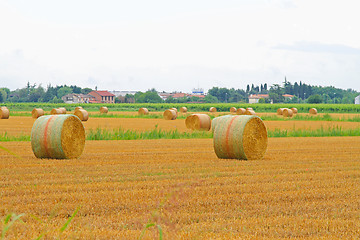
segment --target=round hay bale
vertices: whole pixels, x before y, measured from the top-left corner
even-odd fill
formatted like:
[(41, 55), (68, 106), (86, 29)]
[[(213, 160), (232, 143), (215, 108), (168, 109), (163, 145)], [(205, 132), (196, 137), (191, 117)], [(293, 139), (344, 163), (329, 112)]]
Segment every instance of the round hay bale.
[(39, 108), (34, 108), (31, 113), (33, 118), (37, 118), (44, 115), (44, 113), (43, 109)]
[(186, 118), (185, 123), (187, 128), (194, 130), (209, 131), (211, 128), (211, 117), (206, 114), (191, 114)]
[(277, 109), (277, 115), (283, 115), (283, 112), (285, 108), (281, 108)]
[(89, 116), (88, 112), (84, 109), (77, 109), (79, 110), (75, 110), (74, 115), (78, 117), (81, 121), (87, 121), (89, 117)]
[(168, 110), (165, 110), (163, 114), (163, 118), (166, 120), (175, 120), (177, 117), (177, 112), (176, 114), (175, 110), (171, 109), (166, 109)]
[(80, 106), (79, 106), (75, 108), (75, 111), (79, 109), (84, 109)]
[(283, 114), (281, 114), (285, 117), (292, 117), (293, 115), (293, 111), (290, 109), (286, 108), (283, 110)]
[(234, 113), (238, 110), (234, 107), (231, 107), (230, 110), (231, 113)]
[(248, 108), (245, 109), (247, 110), (253, 110), (253, 108), (252, 107), (248, 107)]
[(253, 110), (247, 110), (249, 109), (246, 110), (244, 115), (256, 115), (255, 111)]
[(217, 112), (217, 109), (214, 107), (210, 107), (209, 111), (212, 112)]
[(138, 111), (138, 115), (148, 115), (149, 113), (148, 109), (146, 108), (140, 108)]
[(37, 119), (33, 125), (31, 133), (31, 145), (34, 153), (37, 158), (44, 158), (65, 159), (78, 158), (82, 154), (85, 144), (85, 130), (83, 125), (79, 118), (73, 115), (65, 114), (67, 115), (52, 115), (42, 116)]
[(218, 158), (233, 159), (246, 159), (244, 160), (262, 159), (266, 151), (268, 141), (266, 128), (262, 120), (256, 116), (247, 116), (244, 115), (240, 116), (226, 116), (218, 117), (216, 121), (216, 126), (214, 130), (214, 135), (213, 140), (215, 152)]
[(293, 114), (297, 114), (298, 113), (298, 109), (296, 108), (291, 108), (291, 109), (293, 112)]
[(1, 107), (0, 110), (0, 119), (9, 119), (10, 113), (10, 112), (8, 108), (4, 106), (5, 107)]
[(62, 114), (66, 114), (66, 108), (62, 107), (61, 107), (57, 109), (61, 110)]
[(309, 111), (310, 114), (312, 115), (316, 115), (317, 113), (317, 109), (315, 108), (311, 108)]
[(57, 108), (55, 108), (51, 110), (50, 114), (53, 115), (55, 115), (64, 114), (62, 113), (63, 111)]
[(178, 112), (177, 108), (170, 108), (170, 109), (175, 111), (177, 113)]
[(101, 107), (100, 109), (100, 113), (108, 113), (108, 108), (106, 107)]
[(181, 113), (185, 113), (189, 110), (185, 107), (181, 107), (180, 110)]
[(244, 115), (246, 111), (246, 109), (242, 108), (238, 108), (236, 112), (237, 115)]

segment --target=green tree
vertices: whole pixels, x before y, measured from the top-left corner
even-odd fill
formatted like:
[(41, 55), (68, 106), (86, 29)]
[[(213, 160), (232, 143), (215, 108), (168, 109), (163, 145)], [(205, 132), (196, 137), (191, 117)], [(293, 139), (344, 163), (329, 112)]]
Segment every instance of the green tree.
[(311, 95), (307, 100), (308, 103), (313, 103), (317, 104), (318, 103), (322, 103), (322, 97), (318, 94), (314, 94), (316, 95)]
[(91, 92), (92, 91), (94, 91), (90, 88), (84, 88), (82, 89), (81, 90), (82, 95), (83, 94), (87, 94)]
[(217, 99), (218, 98), (209, 94), (207, 94), (204, 98), (204, 102), (207, 103), (217, 103), (220, 101)]
[(61, 88), (57, 91), (57, 97), (60, 99), (64, 96), (73, 92), (72, 88), (65, 86)]
[(163, 102), (162, 98), (158, 95), (156, 91), (148, 90), (150, 91), (144, 92), (146, 93), (138, 92), (135, 95), (135, 102), (140, 103), (159, 103)]
[(274, 85), (270, 87), (269, 94), (269, 98), (273, 100), (274, 103), (279, 103), (284, 101), (283, 92), (283, 88), (281, 88), (279, 84), (274, 84)]

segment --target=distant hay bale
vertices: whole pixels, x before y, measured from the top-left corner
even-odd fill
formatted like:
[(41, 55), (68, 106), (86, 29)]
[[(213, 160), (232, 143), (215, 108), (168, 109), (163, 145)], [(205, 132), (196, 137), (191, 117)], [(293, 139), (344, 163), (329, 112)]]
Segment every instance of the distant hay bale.
[(63, 114), (63, 111), (61, 109), (57, 108), (53, 108), (50, 113), (52, 115), (56, 115)]
[(189, 110), (185, 107), (181, 107), (180, 110), (181, 113), (185, 113)]
[(248, 108), (245, 109), (247, 110), (253, 110), (253, 108), (252, 107), (248, 107)]
[(31, 133), (31, 142), (32, 150), (37, 158), (69, 159), (78, 158), (82, 154), (85, 143), (85, 130), (83, 125), (79, 118), (73, 115), (67, 114), (62, 114), (60, 115), (48, 115), (39, 117), (33, 125)]
[(231, 107), (230, 110), (231, 113), (234, 113), (238, 110), (234, 107)]
[(170, 109), (175, 111), (177, 113), (178, 112), (177, 108), (170, 108)]
[(66, 114), (66, 108), (62, 107), (61, 107), (57, 109), (61, 110), (62, 114)]
[(165, 110), (163, 114), (163, 118), (166, 120), (175, 120), (177, 117), (177, 112), (174, 112), (176, 111), (172, 109), (168, 109), (166, 110)]
[(262, 120), (256, 116), (232, 116), (224, 116), (218, 117), (213, 120), (213, 140), (215, 153), (218, 158), (233, 159), (243, 159), (245, 160), (262, 159), (266, 151), (268, 141), (266, 128)]
[(296, 108), (291, 108), (291, 109), (295, 115), (296, 114), (298, 113), (298, 109)]
[(283, 115), (283, 112), (285, 108), (278, 108), (277, 111), (277, 115)]
[(138, 115), (148, 115), (149, 114), (149, 110), (146, 108), (140, 108), (138, 111)]
[(309, 110), (309, 114), (314, 115), (318, 114), (317, 113), (317, 109), (316, 108), (312, 108)]
[(79, 106), (75, 108), (75, 111), (79, 109), (84, 109), (80, 106)]
[(0, 119), (9, 119), (10, 113), (9, 109), (7, 107), (3, 106), (4, 107), (0, 107)]
[(44, 110), (40, 108), (34, 108), (31, 113), (33, 118), (39, 118), (39, 117), (44, 115)]
[(246, 111), (246, 109), (242, 108), (238, 108), (236, 112), (237, 115), (244, 115)]
[(211, 128), (211, 119), (209, 115), (205, 114), (191, 114), (186, 118), (185, 123), (187, 128), (194, 130), (209, 131)]
[(210, 107), (209, 111), (212, 112), (217, 112), (217, 109), (214, 107)]
[(255, 111), (250, 109), (248, 110), (249, 109), (246, 110), (244, 115), (256, 115)]
[(290, 109), (286, 108), (283, 110), (283, 114), (281, 114), (285, 117), (292, 117), (293, 115), (293, 111)]
[(100, 109), (100, 113), (108, 113), (108, 108), (106, 107), (101, 107)]
[(84, 109), (77, 109), (79, 110), (75, 110), (74, 115), (78, 117), (81, 121), (87, 121), (89, 119), (89, 115), (87, 111)]

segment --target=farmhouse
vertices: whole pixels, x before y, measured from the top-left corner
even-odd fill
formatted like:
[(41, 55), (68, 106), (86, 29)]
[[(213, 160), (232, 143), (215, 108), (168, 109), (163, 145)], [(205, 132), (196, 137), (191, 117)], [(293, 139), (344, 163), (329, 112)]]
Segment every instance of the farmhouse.
[(61, 98), (65, 103), (90, 103), (91, 101), (95, 101), (95, 97), (91, 95), (87, 94), (89, 95), (81, 94), (71, 93), (66, 95)]
[(249, 99), (249, 103), (258, 103), (260, 99), (264, 99), (269, 98), (269, 95), (267, 94), (252, 94), (247, 98)]
[(360, 104), (360, 95), (356, 97), (355, 98), (355, 104)]
[(91, 95), (95, 97), (95, 100), (90, 102), (93, 103), (115, 103), (115, 95), (107, 91), (93, 91), (88, 94)]

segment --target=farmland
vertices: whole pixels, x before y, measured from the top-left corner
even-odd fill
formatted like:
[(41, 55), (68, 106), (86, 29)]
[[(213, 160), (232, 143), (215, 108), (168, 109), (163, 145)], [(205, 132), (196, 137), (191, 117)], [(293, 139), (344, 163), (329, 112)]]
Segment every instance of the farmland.
[[(360, 136), (350, 137), (302, 137), (270, 138), (264, 159), (248, 161), (218, 159), (214, 154), (212, 138), (97, 141), (87, 141), (84, 152), (79, 159), (68, 160), (38, 159), (33, 156), (30, 141), (19, 141), (1, 142), (0, 169), (0, 232), (6, 225), (3, 220), (10, 214), (24, 214), (6, 232), (5, 239), (35, 239), (41, 236), (45, 239), (59, 238), (64, 239), (156, 239), (215, 239), (293, 238), (326, 239), (333, 238), (350, 239), (360, 237), (360, 205), (359, 201), (360, 159)], [(165, 131), (192, 132), (185, 128), (184, 119), (166, 121), (160, 118), (104, 118), (100, 116), (90, 118), (84, 125), (87, 132), (98, 129), (148, 131), (156, 127)], [(289, 120), (265, 120), (268, 131), (306, 129), (310, 132), (322, 128), (360, 129), (360, 122), (340, 121)], [(28, 135), (35, 120), (27, 116), (13, 116), (0, 121), (0, 135), (5, 133), (11, 136)], [(335, 118), (351, 118), (358, 117), (357, 113), (330, 113)], [(115, 114), (133, 115), (137, 113), (128, 111)], [(70, 218), (69, 226), (62, 229)], [(264, 115), (275, 115), (264, 111)], [(20, 112), (27, 112), (23, 109), (16, 109)]]

